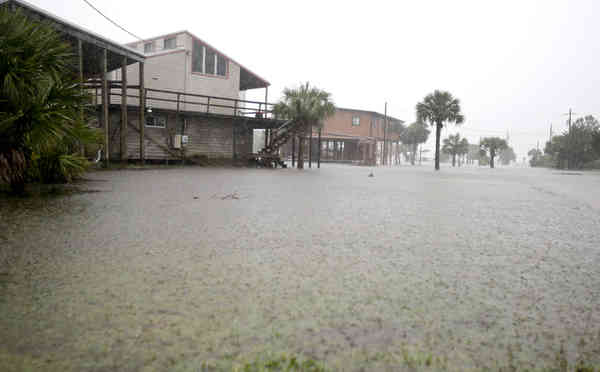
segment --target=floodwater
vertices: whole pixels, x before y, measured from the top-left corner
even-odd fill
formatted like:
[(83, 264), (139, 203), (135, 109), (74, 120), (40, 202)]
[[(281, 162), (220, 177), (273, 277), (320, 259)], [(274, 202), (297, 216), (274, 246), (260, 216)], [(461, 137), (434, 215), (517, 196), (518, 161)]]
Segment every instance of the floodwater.
[(35, 201), (0, 201), (0, 242), (5, 252), (19, 252), (0, 279), (0, 364), (9, 370), (198, 371), (202, 363), (241, 362), (266, 354), (293, 353), (319, 361), (334, 369), (391, 369), (429, 364), (447, 369), (552, 366), (561, 356), (569, 363), (600, 363), (600, 174), (512, 168), (445, 168), (436, 174), (430, 167), (375, 168), (373, 178), (367, 176), (371, 168), (326, 164), (320, 169), (293, 170), (184, 168), (94, 172), (81, 187), (93, 191)]

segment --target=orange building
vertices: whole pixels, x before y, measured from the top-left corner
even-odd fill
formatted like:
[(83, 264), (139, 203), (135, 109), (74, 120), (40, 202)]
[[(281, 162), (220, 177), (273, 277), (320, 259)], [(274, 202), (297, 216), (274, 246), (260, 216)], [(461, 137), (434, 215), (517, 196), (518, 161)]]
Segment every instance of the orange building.
[[(368, 165), (383, 164), (393, 164), (398, 162), (399, 136), (404, 128), (403, 121), (399, 119), (381, 114), (377, 112), (343, 108), (337, 108), (335, 114), (327, 119), (321, 129), (321, 149), (320, 160), (325, 161), (333, 161), (359, 163)], [(311, 143), (311, 150), (312, 159), (316, 160), (319, 156), (318, 133), (319, 129), (314, 128)]]

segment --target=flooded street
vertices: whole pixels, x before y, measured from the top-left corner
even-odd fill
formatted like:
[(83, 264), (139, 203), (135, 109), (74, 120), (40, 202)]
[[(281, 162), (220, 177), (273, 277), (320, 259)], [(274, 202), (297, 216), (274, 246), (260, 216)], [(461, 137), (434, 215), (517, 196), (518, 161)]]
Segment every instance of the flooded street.
[[(203, 363), (237, 362), (271, 353), (293, 353), (324, 362), (330, 369), (378, 369), (423, 362), (451, 369), (497, 367), (514, 364), (523, 368), (553, 365), (560, 354), (571, 364), (580, 359), (600, 364), (600, 173), (570, 173), (546, 169), (488, 168), (445, 168), (437, 174), (429, 167), (374, 168), (374, 178), (367, 177), (370, 168), (326, 164), (320, 169), (295, 170), (176, 168), (159, 170), (94, 172), (82, 187), (89, 192), (18, 204), (1, 200), (0, 243), (7, 249), (20, 251), (18, 271), (13, 269), (0, 288), (0, 364), (11, 370), (153, 371), (158, 370), (197, 371)], [(32, 204), (26, 213), (20, 209), (22, 204)]]

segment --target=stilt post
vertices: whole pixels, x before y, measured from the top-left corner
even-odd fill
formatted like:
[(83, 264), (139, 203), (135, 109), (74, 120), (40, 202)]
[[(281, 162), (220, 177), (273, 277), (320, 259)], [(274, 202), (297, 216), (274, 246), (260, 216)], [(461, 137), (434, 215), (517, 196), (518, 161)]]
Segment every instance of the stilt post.
[(313, 129), (312, 124), (310, 128), (309, 146), (309, 168), (312, 168), (312, 147), (313, 133)]
[(128, 112), (127, 101), (127, 57), (124, 56), (122, 61), (121, 72), (121, 114), (120, 137), (120, 158), (121, 162), (126, 162), (128, 158), (127, 149)]
[(318, 131), (318, 153), (317, 164), (317, 168), (320, 168), (321, 159), (322, 145), (321, 137), (322, 133), (322, 128), (320, 127)]
[(145, 164), (145, 148), (144, 131), (145, 125), (146, 95), (144, 80), (144, 62), (139, 62), (139, 133), (140, 137), (139, 150), (140, 161), (142, 165)]
[(102, 59), (102, 112), (103, 112), (102, 116), (104, 131), (104, 159), (105, 167), (109, 167), (109, 152), (110, 154), (109, 143), (110, 139), (109, 134), (109, 97), (107, 77), (107, 50), (103, 48)]
[(296, 142), (296, 138), (295, 134), (292, 138), (292, 168), (294, 168), (295, 164), (295, 152)]

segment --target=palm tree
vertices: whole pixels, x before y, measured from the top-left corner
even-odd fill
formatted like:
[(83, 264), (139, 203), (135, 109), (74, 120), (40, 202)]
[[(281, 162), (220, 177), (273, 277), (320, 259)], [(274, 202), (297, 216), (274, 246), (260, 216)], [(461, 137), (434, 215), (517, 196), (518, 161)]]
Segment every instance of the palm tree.
[(24, 190), (25, 182), (29, 179), (40, 179), (43, 175), (40, 168), (52, 163), (51, 159), (60, 163), (51, 165), (59, 171), (67, 171), (81, 172), (86, 163), (84, 159), (75, 155), (81, 136), (92, 136), (92, 130), (86, 127), (81, 120), (81, 107), (89, 101), (79, 86), (72, 68), (75, 64), (75, 57), (70, 46), (49, 25), (33, 21), (21, 13), (1, 9), (0, 14), (0, 74), (0, 181), (8, 184), (13, 192), (19, 193)]
[[(443, 152), (452, 156), (452, 166), (455, 167), (456, 163), (456, 156), (463, 154), (464, 150), (465, 144), (466, 139), (461, 139), (460, 134), (458, 133), (455, 135), (449, 135), (449, 137), (443, 140), (443, 145), (442, 150)], [(467, 144), (468, 146), (468, 141)]]
[(481, 144), (481, 148), (484, 154), (489, 153), (490, 159), (490, 168), (494, 168), (494, 158), (499, 152), (508, 148), (508, 144), (507, 144), (506, 140), (498, 137), (487, 137), (482, 139)]
[(411, 158), (411, 164), (415, 166), (415, 161), (417, 150), (418, 145), (427, 141), (430, 132), (427, 128), (425, 124), (417, 121), (408, 126), (400, 135), (400, 141), (404, 144), (410, 146), (412, 155)]
[(331, 98), (331, 94), (315, 87), (311, 87), (308, 82), (295, 89), (285, 88), (283, 92), (283, 99), (274, 106), (274, 112), (277, 117), (292, 119), (296, 121), (299, 133), (298, 162), (297, 169), (304, 169), (304, 143), (309, 132), (314, 127), (321, 127), (325, 119), (335, 113), (335, 107)]
[(423, 101), (416, 105), (417, 120), (425, 122), (428, 121), (431, 125), (436, 127), (436, 142), (435, 165), (435, 169), (439, 171), (440, 151), (440, 144), (441, 130), (445, 123), (452, 123), (459, 124), (463, 123), (465, 119), (461, 111), (460, 103), (459, 99), (453, 97), (449, 92), (436, 90), (434, 92), (426, 96)]

